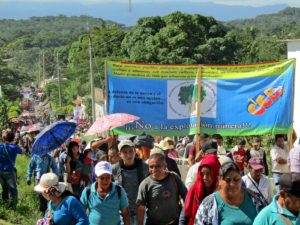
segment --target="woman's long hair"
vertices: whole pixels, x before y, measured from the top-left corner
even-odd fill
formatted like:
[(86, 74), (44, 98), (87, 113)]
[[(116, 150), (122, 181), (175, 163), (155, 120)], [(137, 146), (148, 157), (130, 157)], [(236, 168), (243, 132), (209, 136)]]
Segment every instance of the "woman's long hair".
[(70, 156), (72, 160), (74, 158), (73, 151), (72, 152), (73, 147), (77, 146), (79, 149), (79, 144), (77, 142), (71, 141), (68, 145), (68, 156)]

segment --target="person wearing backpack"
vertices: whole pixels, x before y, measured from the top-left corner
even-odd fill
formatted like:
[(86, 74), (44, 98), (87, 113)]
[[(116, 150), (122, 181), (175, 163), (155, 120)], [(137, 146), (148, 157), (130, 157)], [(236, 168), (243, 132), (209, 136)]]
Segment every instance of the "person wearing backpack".
[(14, 135), (11, 131), (6, 134), (6, 143), (0, 144), (0, 183), (2, 187), (2, 199), (4, 202), (8, 202), (12, 204), (12, 207), (16, 205), (18, 200), (17, 177), (15, 166), (15, 163), (17, 154), (24, 154), (25, 150), (23, 148), (23, 150), (19, 147), (17, 145), (13, 144), (14, 139)]
[(118, 144), (119, 153), (121, 160), (113, 165), (112, 169), (113, 173), (113, 177), (116, 184), (121, 185), (126, 191), (129, 202), (129, 208), (131, 219), (131, 225), (136, 225), (136, 200), (140, 183), (149, 175), (149, 169), (148, 165), (139, 158), (136, 157), (134, 146), (133, 142), (129, 140), (123, 140)]
[(95, 167), (96, 182), (92, 183), (91, 186), (86, 187), (83, 191), (80, 199), (85, 209), (89, 211), (89, 215), (88, 216), (90, 225), (119, 225), (121, 221), (119, 212), (120, 210), (123, 218), (124, 225), (130, 225), (130, 215), (128, 205), (128, 201), (125, 190), (121, 186), (117, 185), (112, 182), (112, 168), (110, 163), (105, 161), (100, 161)]
[(181, 200), (185, 201), (185, 197), (187, 193), (187, 190), (184, 184), (176, 173), (167, 170), (167, 165), (165, 159), (165, 155), (160, 148), (153, 148), (151, 152), (149, 159), (149, 171), (150, 175), (142, 181), (139, 187), (138, 196), (136, 201), (137, 207), (137, 225), (144, 225), (145, 211), (147, 215), (146, 221), (146, 225), (158, 225), (162, 224), (169, 225), (178, 225), (181, 212), (182, 208)]

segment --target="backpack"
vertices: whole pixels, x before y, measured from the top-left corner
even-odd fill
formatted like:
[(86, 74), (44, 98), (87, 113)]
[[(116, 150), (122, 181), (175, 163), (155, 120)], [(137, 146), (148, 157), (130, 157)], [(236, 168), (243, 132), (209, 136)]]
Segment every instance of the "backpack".
[[(135, 162), (137, 166), (136, 166), (138, 182), (140, 184), (144, 179), (144, 174), (143, 161), (141, 159), (137, 158), (135, 158)], [(123, 180), (121, 172), (122, 166), (121, 167), (120, 162), (118, 162), (115, 166), (114, 171), (117, 171), (116, 174), (117, 177), (121, 179), (118, 179), (119, 184), (122, 185), (123, 185), (122, 178)]]

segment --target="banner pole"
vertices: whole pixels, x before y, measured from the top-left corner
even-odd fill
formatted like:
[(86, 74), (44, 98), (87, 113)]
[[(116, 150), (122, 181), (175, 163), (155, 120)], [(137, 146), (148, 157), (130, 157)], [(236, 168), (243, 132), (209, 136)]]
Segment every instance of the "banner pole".
[[(296, 141), (295, 139), (297, 139), (297, 134), (295, 133), (294, 126), (294, 121), (292, 121), (292, 129), (290, 130), (288, 139), (289, 141), (289, 148), (290, 150), (293, 146), (295, 140)], [(296, 58), (293, 63), (294, 67), (293, 82), (293, 93), (292, 110), (292, 120), (294, 120), (294, 107), (295, 103), (294, 105), (295, 93), (295, 82), (296, 78), (295, 80), (296, 72)]]
[(200, 124), (201, 118), (200, 120), (201, 114), (201, 103), (200, 105), (201, 99), (201, 85), (202, 69), (202, 65), (199, 65), (197, 73), (197, 119), (196, 136), (196, 155), (200, 147), (199, 139), (200, 137)]

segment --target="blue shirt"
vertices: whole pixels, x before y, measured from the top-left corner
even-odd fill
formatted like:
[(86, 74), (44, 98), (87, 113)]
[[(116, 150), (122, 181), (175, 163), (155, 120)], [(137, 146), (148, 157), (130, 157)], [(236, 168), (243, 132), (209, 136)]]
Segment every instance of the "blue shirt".
[(111, 190), (103, 199), (96, 190), (96, 183), (93, 183), (90, 188), (90, 195), (88, 200), (87, 198), (86, 187), (83, 191), (81, 197), (81, 201), (84, 207), (90, 211), (89, 216), (89, 223), (92, 225), (99, 225), (97, 224), (106, 225), (120, 225), (120, 217), (119, 210), (123, 209), (128, 207), (128, 201), (125, 190), (121, 186), (121, 195), (119, 200), (117, 191), (114, 183), (112, 183)]
[(244, 199), (242, 203), (242, 204), (237, 207), (232, 206), (223, 201), (219, 193), (220, 192), (215, 192), (216, 200), (218, 205), (218, 209), (219, 221), (221, 221), (220, 225), (252, 225), (253, 222), (255, 217), (256, 217), (257, 213), (256, 209), (251, 199), (249, 194), (245, 190), (244, 195)]
[(51, 211), (53, 216), (53, 220), (56, 225), (63, 225), (70, 224), (73, 222), (72, 224), (79, 225), (87, 225), (89, 224), (87, 216), (83, 207), (80, 201), (78, 200), (73, 196), (68, 196), (62, 203), (55, 206), (50, 202), (48, 203), (48, 207)]
[[(22, 154), (22, 152), (21, 148), (14, 144), (0, 144), (0, 172), (9, 172), (13, 171), (15, 164), (17, 154)], [(5, 149), (6, 147), (6, 151)]]
[(27, 181), (30, 180), (33, 173), (34, 171), (35, 173), (36, 179), (38, 179), (39, 180), (43, 174), (50, 172), (50, 167), (52, 170), (52, 172), (59, 176), (59, 173), (58, 168), (53, 157), (48, 154), (46, 156), (42, 157), (41, 157), (37, 155), (33, 155), (30, 162), (28, 166), (27, 173)]
[(286, 223), (282, 219), (280, 214), (282, 214), (290, 220), (293, 225), (300, 225), (300, 218), (299, 220), (300, 215), (296, 216), (288, 210), (286, 208), (282, 208), (278, 203), (277, 201), (279, 197), (279, 195), (275, 195), (277, 196), (274, 196), (272, 202), (261, 211), (257, 216), (254, 221), (253, 225), (286, 225)]

